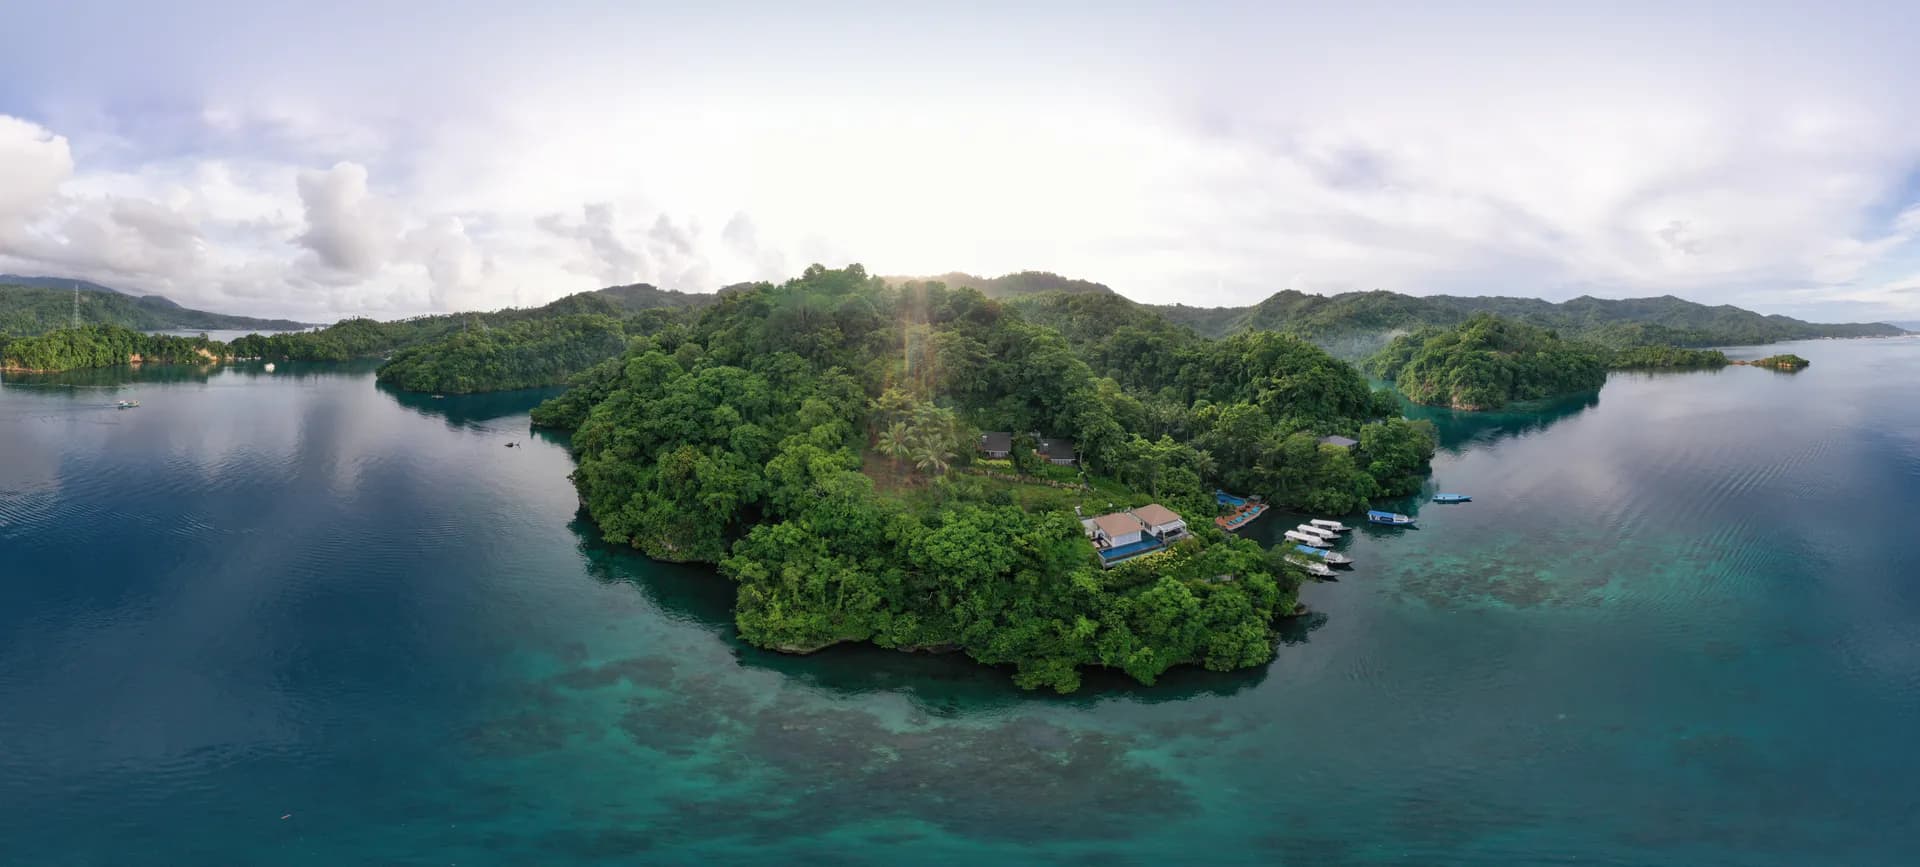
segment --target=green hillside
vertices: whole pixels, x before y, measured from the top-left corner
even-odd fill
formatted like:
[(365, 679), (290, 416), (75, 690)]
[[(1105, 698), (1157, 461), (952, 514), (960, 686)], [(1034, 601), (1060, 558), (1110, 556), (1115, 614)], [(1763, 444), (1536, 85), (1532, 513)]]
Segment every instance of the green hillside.
[[(92, 284), (79, 286), (79, 317), (82, 324), (112, 325), (137, 330), (293, 330), (311, 327), (310, 323), (222, 314), (186, 308), (158, 295), (138, 297), (117, 292)], [(0, 284), (0, 332), (21, 336), (41, 334), (71, 326), (75, 307), (72, 289)]]
[[(1211, 339), (1248, 331), (1279, 331), (1304, 337), (1339, 357), (1357, 359), (1372, 355), (1395, 336), (1424, 326), (1455, 326), (1480, 313), (1489, 313), (1615, 349), (1649, 346), (1692, 347), (1759, 344), (1815, 338), (1897, 336), (1905, 330), (1886, 323), (1814, 323), (1777, 315), (1764, 315), (1729, 305), (1709, 306), (1671, 296), (1631, 299), (1603, 299), (1584, 296), (1563, 302), (1503, 296), (1417, 296), (1385, 291), (1352, 292), (1328, 296), (1285, 290), (1246, 307), (1199, 307), (1182, 304), (1151, 305), (1134, 302), (1103, 284), (1042, 272), (1024, 272), (989, 278), (956, 272), (927, 278), (886, 278), (896, 286), (922, 279), (972, 289), (1002, 300), (1073, 337), (1069, 314), (1097, 311), (1101, 322), (1153, 329), (1148, 320), (1157, 319)], [(1064, 302), (1057, 296), (1072, 296), (1080, 301)]]

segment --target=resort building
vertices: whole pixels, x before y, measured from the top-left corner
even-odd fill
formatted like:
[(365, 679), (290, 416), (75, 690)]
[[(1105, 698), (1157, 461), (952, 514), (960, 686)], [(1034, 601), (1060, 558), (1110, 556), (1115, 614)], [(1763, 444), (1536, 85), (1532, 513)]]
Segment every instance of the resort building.
[(1011, 432), (986, 432), (981, 435), (978, 448), (980, 452), (988, 458), (999, 459), (1009, 458), (1011, 454), (1013, 436)]
[(1320, 438), (1319, 443), (1323, 445), (1331, 445), (1350, 450), (1358, 445), (1358, 441), (1347, 437), (1336, 435), (1330, 435)]
[(1082, 520), (1082, 524), (1097, 548), (1110, 548), (1131, 545), (1142, 541), (1146, 528), (1135, 516), (1126, 512), (1117, 512)]
[(1187, 525), (1179, 515), (1159, 504), (1152, 504), (1133, 510), (1133, 514), (1145, 526), (1148, 533), (1165, 541), (1173, 541), (1188, 535)]
[(1157, 503), (1138, 508), (1082, 519), (1081, 524), (1092, 543), (1103, 567), (1108, 568), (1130, 559), (1161, 550), (1189, 535), (1187, 525), (1177, 514)]
[(1077, 458), (1074, 440), (1062, 438), (1044, 438), (1039, 440), (1039, 445), (1037, 452), (1044, 458), (1054, 465), (1067, 466), (1075, 465)]

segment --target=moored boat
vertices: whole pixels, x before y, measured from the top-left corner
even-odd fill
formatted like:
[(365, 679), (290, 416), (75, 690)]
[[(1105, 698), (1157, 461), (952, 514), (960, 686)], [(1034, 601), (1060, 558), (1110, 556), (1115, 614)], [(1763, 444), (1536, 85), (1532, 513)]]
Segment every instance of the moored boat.
[(1339, 533), (1344, 533), (1348, 532), (1352, 529), (1338, 521), (1326, 519), (1313, 519), (1308, 522), (1317, 527)]
[(1438, 493), (1433, 496), (1432, 502), (1445, 504), (1470, 502), (1472, 498), (1468, 495), (1453, 493)]
[(1369, 510), (1366, 515), (1369, 522), (1375, 524), (1393, 526), (1413, 526), (1416, 522), (1414, 518), (1402, 514), (1384, 511)]
[(1294, 551), (1314, 557), (1326, 563), (1337, 565), (1347, 565), (1353, 562), (1351, 558), (1339, 553), (1305, 544), (1296, 544)]
[(1325, 539), (1320, 536), (1303, 533), (1297, 530), (1288, 530), (1283, 535), (1284, 539), (1308, 546), (1317, 546), (1326, 544)]
[(1309, 524), (1298, 525), (1295, 529), (1300, 532), (1320, 538), (1330, 545), (1338, 540), (1338, 536), (1332, 531)]
[(1319, 578), (1331, 578), (1337, 575), (1335, 571), (1323, 563), (1297, 555), (1287, 555), (1286, 561), (1301, 568), (1309, 574)]

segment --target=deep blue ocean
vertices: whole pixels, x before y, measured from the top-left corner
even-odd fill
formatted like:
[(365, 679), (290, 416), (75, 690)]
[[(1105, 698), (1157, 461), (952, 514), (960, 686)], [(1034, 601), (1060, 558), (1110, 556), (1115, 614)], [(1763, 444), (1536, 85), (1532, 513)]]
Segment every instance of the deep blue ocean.
[[(1415, 410), (1438, 421), (1445, 441), (1429, 489), (1472, 493), (1471, 505), (1394, 504), (1421, 517), (1419, 530), (1363, 530), (1344, 546), (1357, 568), (1302, 593), (1317, 614), (1291, 625), (1272, 665), (1243, 673), (1178, 672), (1151, 689), (1100, 676), (1072, 698), (1028, 693), (967, 660), (842, 647), (801, 659), (751, 649), (733, 637), (729, 584), (709, 570), (662, 565), (601, 544), (579, 517), (563, 444), (528, 432), (526, 412), (544, 392), (432, 400), (378, 389), (366, 364), (151, 368), (10, 379), (0, 389), (0, 865), (1149, 864), (1573, 864), (1909, 865), (1920, 862), (1920, 339), (1813, 342), (1741, 352), (1796, 351), (1814, 364), (1797, 375), (1739, 366), (1712, 373), (1616, 374), (1599, 393), (1494, 415)], [(1273, 514), (1249, 532), (1270, 537), (1301, 517)]]

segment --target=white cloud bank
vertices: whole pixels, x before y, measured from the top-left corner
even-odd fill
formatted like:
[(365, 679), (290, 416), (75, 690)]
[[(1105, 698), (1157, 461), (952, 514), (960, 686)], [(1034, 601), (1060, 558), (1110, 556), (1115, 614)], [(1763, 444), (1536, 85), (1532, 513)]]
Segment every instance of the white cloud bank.
[(1920, 318), (1920, 120), (1905, 108), (1920, 97), (1915, 18), (1894, 8), (1831, 9), (1821, 19), (1742, 7), (1733, 28), (1723, 9), (1617, 8), (1607, 17), (1510, 9), (1412, 11), (1406, 6), (1309, 15), (1181, 5), (1081, 15), (990, 8), (966, 14), (788, 12), (748, 5), (693, 15), (558, 5), (532, 18), (462, 3), (460, 39), (449, 50), (432, 2), (403, 15), (370, 8), (308, 19), (251, 5), (197, 3), (124, 28), (142, 39), (88, 33), (81, 8), (23, 22), (23, 45), (103, 44), (76, 76), (0, 82), (0, 268), (79, 275), (217, 309), (316, 318), (531, 304), (602, 284), (641, 282), (698, 291), (741, 280), (783, 278), (811, 261), (861, 261), (882, 274), (1042, 268), (1104, 281), (1142, 300), (1246, 304), (1280, 288), (1615, 296), (1665, 294), (1824, 318)]

